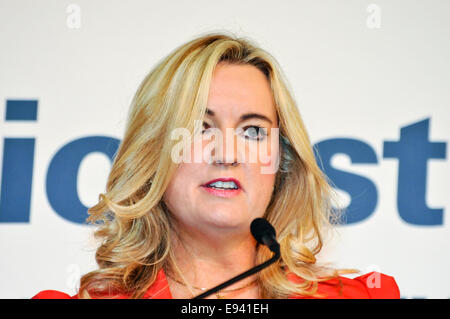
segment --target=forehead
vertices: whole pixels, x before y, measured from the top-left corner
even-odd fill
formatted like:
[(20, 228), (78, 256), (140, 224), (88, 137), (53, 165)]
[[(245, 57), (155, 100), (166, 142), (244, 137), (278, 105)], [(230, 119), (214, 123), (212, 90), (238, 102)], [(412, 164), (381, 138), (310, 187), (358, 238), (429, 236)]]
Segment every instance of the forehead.
[(221, 117), (224, 116), (238, 117), (242, 114), (252, 112), (264, 114), (275, 122), (276, 120), (276, 112), (271, 88), (269, 82), (263, 73), (253, 65), (243, 65), (219, 63), (216, 67), (211, 81), (208, 99), (208, 108)]

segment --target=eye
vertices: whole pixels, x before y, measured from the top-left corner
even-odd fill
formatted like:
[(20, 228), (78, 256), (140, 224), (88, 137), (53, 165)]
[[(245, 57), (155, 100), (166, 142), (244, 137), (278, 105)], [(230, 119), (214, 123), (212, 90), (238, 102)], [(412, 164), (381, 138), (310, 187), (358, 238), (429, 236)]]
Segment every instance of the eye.
[(264, 140), (267, 135), (267, 130), (266, 128), (255, 125), (251, 125), (253, 126), (247, 126), (243, 128), (245, 138), (249, 138), (255, 140)]
[(210, 129), (210, 125), (208, 123), (204, 122), (203, 121), (202, 128), (202, 134), (204, 134), (209, 127)]

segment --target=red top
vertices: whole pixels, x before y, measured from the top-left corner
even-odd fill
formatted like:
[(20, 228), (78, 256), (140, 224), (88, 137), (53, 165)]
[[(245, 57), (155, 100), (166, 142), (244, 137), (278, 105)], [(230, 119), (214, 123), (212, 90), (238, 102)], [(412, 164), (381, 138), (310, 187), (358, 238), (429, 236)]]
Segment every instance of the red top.
[[(395, 280), (393, 277), (377, 272), (371, 272), (352, 279), (341, 276), (327, 281), (318, 282), (318, 288), (317, 292), (324, 296), (325, 299), (396, 299), (400, 298), (400, 292)], [(155, 282), (149, 288), (142, 299), (173, 299), (170, 291), (166, 277), (162, 268), (158, 273)], [(30, 299), (78, 299), (78, 294), (73, 296), (56, 290), (43, 290)], [(301, 278), (291, 273), (292, 274), (288, 274), (288, 279), (295, 282), (301, 282)], [(312, 299), (309, 296), (291, 295), (288, 299)], [(128, 299), (128, 295), (123, 295), (114, 296), (114, 299)]]

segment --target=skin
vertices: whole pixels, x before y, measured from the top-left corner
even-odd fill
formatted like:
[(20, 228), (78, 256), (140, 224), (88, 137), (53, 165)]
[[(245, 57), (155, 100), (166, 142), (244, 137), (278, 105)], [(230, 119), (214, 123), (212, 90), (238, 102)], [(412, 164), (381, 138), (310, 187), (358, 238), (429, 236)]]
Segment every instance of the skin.
[[(255, 250), (256, 243), (249, 230), (250, 223), (254, 218), (263, 216), (270, 201), (275, 181), (275, 172), (270, 174), (261, 174), (261, 167), (269, 165), (258, 158), (257, 162), (239, 162), (239, 154), (252, 152), (262, 142), (251, 138), (263, 137), (249, 127), (255, 126), (264, 127), (268, 135), (265, 139), (270, 139), (271, 135), (270, 128), (278, 128), (278, 120), (270, 85), (263, 73), (254, 66), (246, 65), (234, 65), (219, 63), (215, 69), (210, 88), (207, 107), (214, 115), (205, 114), (204, 128), (219, 129), (224, 135), (223, 147), (210, 149), (207, 160), (200, 163), (181, 163), (165, 192), (163, 199), (176, 221), (178, 231), (174, 234), (175, 252), (177, 263), (188, 282), (195, 286), (210, 288), (254, 266)], [(243, 187), (239, 195), (229, 198), (218, 197), (207, 192), (201, 185), (220, 177), (235, 177)], [(192, 296), (185, 286), (179, 284), (167, 277), (173, 298), (188, 298)], [(258, 298), (257, 286), (233, 294), (233, 298)], [(265, 116), (269, 121), (252, 117), (241, 122), (240, 117), (248, 113), (257, 113)], [(273, 162), (279, 154), (278, 144), (273, 150), (269, 141), (268, 155)], [(192, 143), (192, 151), (199, 142), (202, 150), (212, 141), (198, 138)], [(240, 287), (256, 278), (250, 278), (226, 288), (231, 289)], [(226, 135), (226, 128), (242, 129), (241, 133), (234, 135)], [(237, 140), (247, 138), (248, 142), (244, 147), (238, 148)], [(227, 144), (234, 138), (234, 148), (226, 148)]]

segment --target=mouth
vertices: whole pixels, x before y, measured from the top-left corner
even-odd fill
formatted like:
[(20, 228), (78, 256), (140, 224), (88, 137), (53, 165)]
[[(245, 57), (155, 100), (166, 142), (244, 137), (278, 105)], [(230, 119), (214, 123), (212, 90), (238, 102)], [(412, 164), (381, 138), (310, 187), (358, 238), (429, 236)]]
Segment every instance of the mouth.
[(227, 197), (225, 198), (236, 196), (242, 191), (242, 187), (238, 180), (231, 178), (219, 178), (210, 181), (200, 186), (204, 189), (209, 193), (216, 196), (223, 197)]

